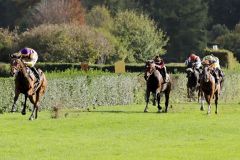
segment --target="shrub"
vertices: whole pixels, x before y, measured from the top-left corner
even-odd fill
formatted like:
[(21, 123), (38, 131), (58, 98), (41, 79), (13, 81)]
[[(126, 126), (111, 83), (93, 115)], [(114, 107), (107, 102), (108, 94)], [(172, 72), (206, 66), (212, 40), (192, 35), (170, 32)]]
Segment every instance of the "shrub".
[(130, 62), (145, 62), (146, 59), (151, 59), (157, 54), (163, 54), (166, 52), (163, 48), (166, 44), (168, 40), (166, 39), (165, 35), (162, 30), (158, 30), (153, 20), (152, 20), (147, 16), (142, 14), (138, 14), (132, 11), (127, 11), (123, 12), (119, 12), (116, 16), (114, 24), (113, 34), (117, 37), (120, 42), (122, 47), (122, 51), (120, 52), (125, 52), (125, 58), (124, 56), (125, 61)]
[(90, 27), (85, 26), (69, 25), (42, 25), (35, 28), (20, 35), (19, 47), (23, 47), (28, 46), (35, 49), (39, 54), (39, 60), (47, 62), (82, 62), (86, 61), (87, 62), (94, 63), (98, 60), (101, 55), (107, 55), (114, 52), (114, 47), (104, 36), (104, 35)]
[(7, 62), (9, 58), (9, 54), (11, 53), (13, 48), (14, 48), (14, 41), (16, 37), (15, 37), (14, 33), (10, 32), (6, 29), (4, 29), (0, 28), (0, 61), (5, 62)]

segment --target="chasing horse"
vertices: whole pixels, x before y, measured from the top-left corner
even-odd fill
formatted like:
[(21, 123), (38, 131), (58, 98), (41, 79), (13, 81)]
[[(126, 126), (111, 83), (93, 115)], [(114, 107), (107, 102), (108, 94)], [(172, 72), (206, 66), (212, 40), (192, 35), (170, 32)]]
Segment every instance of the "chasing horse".
[(157, 104), (159, 114), (161, 111), (162, 113), (162, 107), (160, 106), (161, 94), (164, 93), (165, 95), (165, 111), (167, 114), (169, 102), (169, 97), (171, 89), (171, 82), (168, 74), (167, 73), (165, 77), (160, 73), (159, 69), (158, 71), (159, 67), (154, 60), (148, 60), (147, 62), (146, 60), (144, 79), (145, 77), (146, 83), (146, 106), (144, 110), (144, 112), (148, 112), (148, 106), (150, 94), (151, 92), (154, 96), (154, 104), (156, 99), (157, 99)]
[(221, 86), (220, 87), (220, 82), (218, 82), (217, 78), (212, 74), (213, 70), (211, 65), (209, 62), (205, 61), (204, 63), (203, 61), (203, 66), (204, 66), (202, 75), (200, 81), (200, 87), (201, 105), (201, 110), (204, 110), (204, 103), (203, 99), (205, 98), (205, 99), (208, 104), (208, 109), (207, 114), (210, 114), (211, 112), (211, 103), (212, 99), (215, 99), (215, 105), (216, 109), (215, 110), (215, 114), (219, 113), (218, 112), (218, 102)]
[[(201, 73), (201, 61), (200, 57), (196, 55), (192, 52), (191, 53), (189, 57), (185, 62), (185, 64), (187, 67), (186, 71), (187, 75), (187, 94), (190, 101), (193, 101), (195, 98), (195, 94), (196, 92), (199, 93), (200, 82), (199, 81)], [(199, 99), (199, 94), (198, 97)]]
[(15, 77), (15, 93), (14, 100), (11, 112), (16, 112), (17, 108), (16, 103), (21, 92), (25, 97), (23, 108), (21, 113), (24, 115), (26, 114), (26, 105), (27, 99), (28, 97), (30, 101), (33, 105), (33, 107), (32, 112), (29, 118), (29, 120), (37, 119), (38, 115), (38, 111), (40, 106), (40, 100), (41, 98), (44, 94), (46, 90), (47, 85), (47, 81), (45, 75), (39, 68), (37, 71), (34, 67), (38, 57), (35, 51), (29, 48), (25, 48), (20, 51), (20, 52), (10, 55), (11, 61), (10, 60), (11, 75)]

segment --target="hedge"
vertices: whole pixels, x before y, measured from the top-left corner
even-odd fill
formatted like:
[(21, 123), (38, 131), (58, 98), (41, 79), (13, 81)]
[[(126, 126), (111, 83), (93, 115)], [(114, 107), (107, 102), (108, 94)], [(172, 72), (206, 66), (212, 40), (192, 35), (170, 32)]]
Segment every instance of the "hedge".
[[(106, 75), (89, 75), (58, 77), (51, 76), (47, 75), (48, 81), (48, 88), (46, 93), (41, 103), (42, 108), (49, 109), (57, 105), (64, 107), (71, 108), (85, 108), (91, 106), (125, 105), (132, 104), (142, 104), (144, 109), (145, 101), (144, 95), (145, 93), (145, 80), (143, 79), (143, 75), (137, 76), (137, 74), (124, 74), (120, 75), (114, 74), (108, 74)], [(226, 74), (223, 91), (219, 99), (220, 103), (240, 103), (240, 83), (235, 83), (240, 81), (240, 74)], [(14, 82), (13, 78), (0, 78), (0, 112), (10, 111), (12, 103), (14, 94)], [(170, 97), (170, 103), (186, 103), (188, 100), (186, 92), (186, 74), (176, 74), (171, 76), (173, 80), (173, 86), (172, 91)], [(18, 103), (18, 106), (20, 106), (20, 101), (24, 98), (20, 96)]]
[[(36, 66), (37, 68), (41, 68), (44, 72), (63, 71), (70, 70), (68, 69), (73, 69), (80, 70), (81, 68), (81, 63), (37, 63)], [(166, 64), (167, 67), (167, 71), (170, 73), (184, 73), (186, 68), (183, 63), (174, 63), (170, 64)], [(144, 64), (126, 64), (126, 72), (132, 72), (130, 73), (137, 72), (144, 72)], [(89, 68), (91, 70), (98, 70), (110, 72), (114, 72), (114, 65), (90, 65)], [(1, 63), (0, 64), (0, 77), (8, 77), (10, 76), (9, 69), (9, 64)]]
[(224, 67), (225, 68), (232, 69), (236, 69), (239, 63), (238, 62), (234, 56), (234, 55), (231, 51), (222, 49), (220, 50), (215, 50), (207, 48), (206, 50), (205, 48), (205, 55), (209, 55), (213, 54), (215, 56), (219, 58), (220, 62), (220, 66)]

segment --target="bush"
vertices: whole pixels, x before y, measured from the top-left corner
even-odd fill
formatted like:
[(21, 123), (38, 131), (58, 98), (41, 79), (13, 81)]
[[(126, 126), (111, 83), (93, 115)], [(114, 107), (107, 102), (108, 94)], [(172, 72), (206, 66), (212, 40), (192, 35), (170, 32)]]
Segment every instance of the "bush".
[(23, 47), (28, 46), (35, 49), (39, 54), (39, 60), (47, 62), (83, 62), (85, 61), (90, 63), (94, 63), (98, 60), (101, 55), (107, 55), (114, 52), (114, 47), (104, 36), (104, 35), (97, 31), (92, 28), (86, 26), (68, 25), (42, 25), (35, 28), (20, 35), (19, 48)]
[(9, 64), (1, 63), (0, 64), (0, 77), (9, 77), (10, 75), (10, 65)]
[(8, 30), (0, 28), (0, 61), (3, 62), (7, 62), (9, 59), (9, 55), (12, 51), (12, 50), (14, 47), (14, 41), (16, 37), (15, 37), (13, 33), (8, 31)]

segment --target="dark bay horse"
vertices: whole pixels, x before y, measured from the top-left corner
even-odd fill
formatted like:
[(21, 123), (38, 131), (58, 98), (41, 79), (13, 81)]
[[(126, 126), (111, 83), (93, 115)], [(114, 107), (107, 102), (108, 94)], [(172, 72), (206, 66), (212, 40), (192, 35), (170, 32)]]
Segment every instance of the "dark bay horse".
[(207, 114), (210, 114), (211, 112), (211, 101), (214, 97), (215, 101), (215, 105), (216, 109), (215, 112), (217, 115), (218, 111), (218, 101), (220, 90), (220, 86), (219, 82), (218, 84), (215, 83), (215, 79), (213, 75), (211, 73), (211, 68), (210, 70), (209, 66), (204, 66), (203, 72), (200, 81), (200, 87), (201, 105), (201, 110), (204, 110), (204, 105), (203, 101), (204, 97), (208, 104), (208, 110)]
[[(11, 61), (10, 65), (11, 69), (11, 75), (15, 76), (15, 94), (14, 101), (11, 112), (16, 112), (17, 109), (16, 104), (17, 101), (20, 93), (24, 94), (25, 95), (25, 99), (23, 108), (21, 113), (24, 115), (26, 114), (26, 102), (28, 97), (33, 105), (33, 108), (31, 116), (30, 115), (29, 120), (37, 119), (37, 115), (39, 107), (39, 103), (40, 99), (44, 94), (46, 90), (47, 85), (47, 81), (45, 76), (43, 72), (39, 69), (40, 76), (40, 80), (39, 84), (36, 89), (35, 87), (34, 89), (34, 84), (36, 80), (35, 76), (34, 75), (30, 69), (25, 65), (21, 59), (17, 58), (11, 57)], [(34, 115), (35, 112), (35, 117)]]
[(199, 93), (200, 81), (199, 83), (200, 73), (198, 71), (193, 68), (188, 68), (186, 69), (187, 77), (187, 93), (188, 97), (190, 100), (191, 101), (195, 99), (195, 93)]
[(167, 82), (165, 84), (162, 76), (158, 70), (156, 69), (154, 61), (150, 60), (146, 62), (145, 69), (145, 73), (144, 77), (146, 81), (146, 106), (144, 110), (144, 112), (148, 112), (148, 106), (150, 94), (152, 92), (154, 96), (154, 102), (157, 98), (158, 112), (161, 112), (162, 108), (160, 105), (161, 93), (164, 93), (165, 95), (165, 112), (169, 111), (168, 110), (169, 99), (169, 95), (171, 90), (171, 82), (170, 80)]

